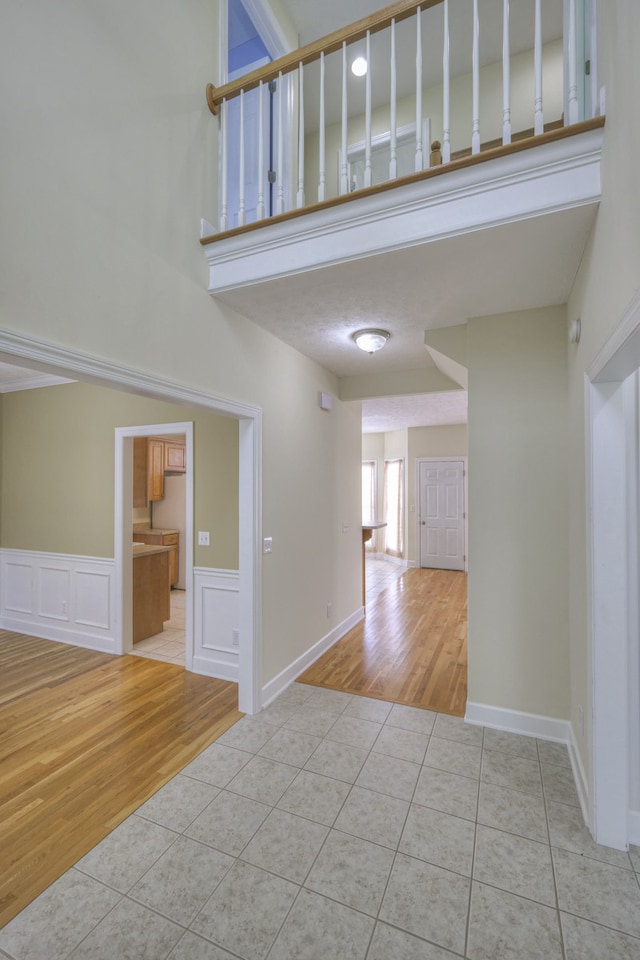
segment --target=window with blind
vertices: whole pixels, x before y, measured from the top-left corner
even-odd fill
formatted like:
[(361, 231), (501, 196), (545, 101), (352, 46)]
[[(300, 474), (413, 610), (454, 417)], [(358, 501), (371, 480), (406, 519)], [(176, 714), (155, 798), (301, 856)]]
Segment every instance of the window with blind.
[(384, 520), (387, 525), (385, 529), (385, 553), (395, 557), (404, 557), (404, 463), (403, 459), (385, 460), (384, 473)]

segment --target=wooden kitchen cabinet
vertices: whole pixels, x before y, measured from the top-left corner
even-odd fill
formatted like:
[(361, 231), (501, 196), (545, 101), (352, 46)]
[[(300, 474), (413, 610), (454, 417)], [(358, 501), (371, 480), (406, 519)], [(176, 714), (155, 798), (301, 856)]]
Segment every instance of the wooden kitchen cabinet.
[(164, 622), (170, 619), (170, 587), (167, 582), (168, 576), (170, 553), (167, 549), (142, 548), (134, 549), (133, 560), (133, 582), (132, 589), (133, 639), (134, 643), (162, 632), (164, 628)]
[(157, 501), (164, 499), (164, 441), (153, 438), (147, 438), (147, 493), (148, 501)]
[(147, 476), (147, 437), (135, 437), (133, 440), (133, 508), (146, 508), (148, 503)]
[(185, 444), (178, 441), (174, 441), (164, 440), (164, 469), (166, 472), (179, 473), (186, 473), (186, 448)]
[(171, 547), (169, 554), (169, 585), (173, 586), (178, 582), (179, 576), (179, 534), (177, 531), (169, 532), (162, 530), (156, 530), (150, 528), (142, 531), (134, 531), (133, 536), (133, 541), (157, 546), (166, 546)]

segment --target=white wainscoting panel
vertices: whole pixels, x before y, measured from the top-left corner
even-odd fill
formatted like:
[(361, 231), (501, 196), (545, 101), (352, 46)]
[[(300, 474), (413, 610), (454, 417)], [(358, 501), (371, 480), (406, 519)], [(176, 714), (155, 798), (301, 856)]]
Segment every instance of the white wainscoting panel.
[(0, 624), (1, 628), (110, 653), (116, 653), (113, 589), (114, 561), (109, 559), (18, 550), (2, 549), (0, 553)]
[(239, 623), (239, 572), (235, 570), (225, 570), (202, 567), (194, 567), (194, 651), (193, 666), (194, 672), (238, 683), (239, 673), (239, 648), (234, 642)]

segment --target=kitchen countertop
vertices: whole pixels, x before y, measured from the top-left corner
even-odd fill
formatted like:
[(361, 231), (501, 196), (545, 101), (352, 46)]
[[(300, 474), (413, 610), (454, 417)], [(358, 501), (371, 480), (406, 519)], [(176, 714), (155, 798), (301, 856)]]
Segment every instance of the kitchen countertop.
[(164, 552), (169, 552), (174, 548), (171, 546), (149, 545), (142, 543), (134, 543), (132, 545), (132, 551), (134, 559), (141, 556), (147, 556)]
[(134, 524), (133, 529), (133, 534), (137, 533), (142, 534), (146, 533), (158, 535), (178, 534), (179, 530), (177, 529), (154, 527), (138, 524)]

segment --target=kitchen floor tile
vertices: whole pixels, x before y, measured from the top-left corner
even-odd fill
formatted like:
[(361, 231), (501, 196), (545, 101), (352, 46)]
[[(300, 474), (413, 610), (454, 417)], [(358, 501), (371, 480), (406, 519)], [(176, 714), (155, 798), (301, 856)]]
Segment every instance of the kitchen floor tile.
[(174, 832), (134, 814), (117, 827), (84, 857), (79, 860), (75, 867), (83, 872), (123, 893), (127, 892), (170, 846), (176, 839), (178, 835)]
[(302, 767), (322, 741), (321, 738), (287, 729), (280, 728), (276, 731), (268, 742), (260, 749), (259, 756), (266, 757), (270, 759), (298, 767)]
[(535, 761), (538, 761), (538, 753), (537, 742), (534, 738), (506, 732), (486, 728), (484, 736), (484, 747), (489, 750), (501, 752)]
[(392, 726), (430, 736), (437, 716), (437, 714), (433, 712), (399, 704), (394, 704), (385, 722)]
[(219, 793), (219, 788), (179, 773), (140, 807), (136, 811), (136, 815), (152, 821), (177, 832), (183, 832)]
[(421, 768), (418, 764), (388, 756), (382, 754), (370, 753), (364, 764), (356, 782), (358, 786), (404, 800), (411, 800)]
[(326, 739), (369, 750), (373, 745), (382, 728), (380, 724), (365, 720), (341, 715), (335, 722), (327, 733)]
[(421, 771), (413, 798), (413, 802), (442, 811), (449, 814), (471, 820), (475, 820), (478, 802), (478, 781), (432, 767), (424, 766)]
[(187, 836), (207, 844), (232, 856), (238, 856), (270, 813), (271, 806), (256, 801), (222, 791), (196, 819), (185, 832)]
[(627, 853), (594, 842), (584, 822), (581, 809), (570, 805), (548, 801), (547, 808), (551, 845), (568, 851), (602, 861), (630, 870), (632, 869), (630, 858)]
[(355, 782), (367, 756), (367, 750), (335, 742), (324, 740), (305, 765), (305, 769), (323, 775), (351, 783)]
[(267, 804), (275, 805), (282, 796), (297, 774), (298, 768), (261, 757), (254, 757), (228, 784), (227, 790)]
[(483, 743), (484, 727), (469, 724), (459, 717), (455, 717), (444, 714), (438, 714), (433, 728), (432, 735), (441, 739), (455, 740), (469, 745), (481, 747)]
[(482, 758), (481, 781), (542, 797), (543, 795), (540, 762), (523, 758), (510, 756), (504, 753), (484, 749)]
[(374, 920), (341, 904), (303, 888), (283, 926), (269, 955), (269, 960), (331, 960), (338, 958), (352, 960), (364, 960), (371, 937)]
[(566, 960), (625, 960), (640, 960), (640, 940), (577, 917), (561, 912), (561, 922), (564, 939)]
[(409, 803), (401, 799), (383, 795), (354, 785), (335, 823), (336, 829), (352, 835), (396, 849), (400, 839), (409, 808)]
[(445, 740), (432, 736), (428, 746), (424, 762), (425, 766), (433, 767), (462, 776), (473, 777), (479, 777), (482, 752), (481, 747), (452, 740)]
[(633, 872), (553, 847), (552, 853), (558, 894), (558, 903), (561, 910), (607, 926), (636, 937), (640, 937), (640, 890), (637, 879)]
[(350, 784), (302, 769), (278, 803), (278, 808), (328, 826), (332, 826), (350, 792)]
[(412, 804), (407, 819), (399, 846), (400, 852), (429, 862), (444, 868), (470, 877), (473, 857), (475, 834), (475, 823), (429, 808)]
[(112, 960), (116, 957), (120, 960), (138, 960), (142, 957), (166, 958), (183, 933), (183, 928), (139, 904), (125, 898), (93, 929), (89, 935), (71, 954), (69, 960)]
[(372, 942), (367, 955), (367, 960), (455, 960), (455, 955), (450, 952), (407, 933), (383, 923), (377, 922)]
[(473, 875), (475, 880), (489, 884), (511, 893), (552, 906), (556, 906), (556, 898), (550, 848), (547, 844), (531, 840), (479, 825), (477, 829), (476, 845)]
[(219, 739), (205, 749), (201, 754), (183, 768), (182, 775), (210, 784), (223, 789), (252, 758), (252, 753), (221, 745)]
[(478, 811), (478, 823), (503, 831), (542, 842), (548, 843), (549, 839), (544, 800), (540, 797), (526, 794), (490, 783), (481, 782)]
[(424, 759), (429, 740), (427, 736), (387, 725), (384, 725), (371, 749), (375, 752), (421, 764)]

